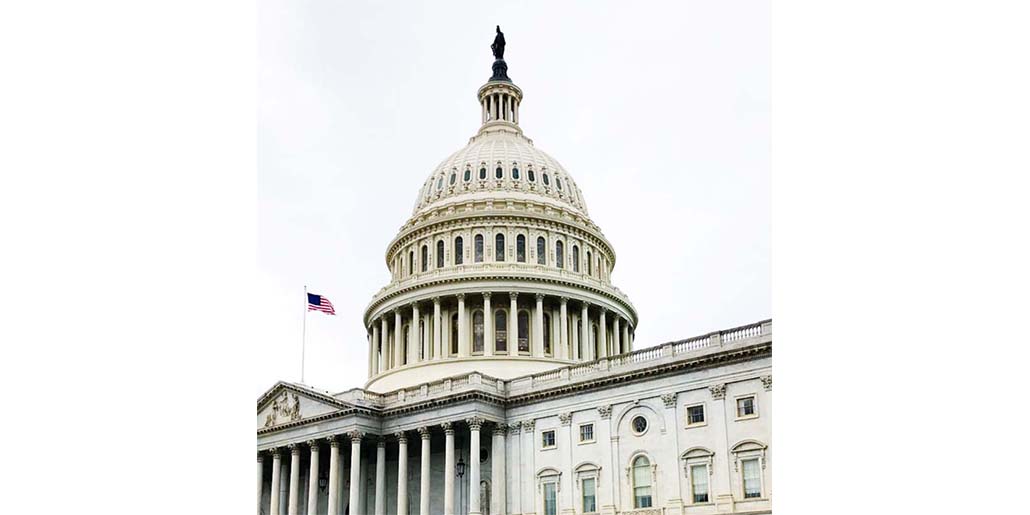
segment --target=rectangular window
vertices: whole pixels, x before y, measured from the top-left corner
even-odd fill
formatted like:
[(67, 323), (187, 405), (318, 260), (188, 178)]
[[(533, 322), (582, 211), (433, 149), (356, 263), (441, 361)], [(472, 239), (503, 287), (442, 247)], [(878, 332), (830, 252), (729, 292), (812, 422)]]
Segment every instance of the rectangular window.
[(543, 483), (544, 497), (544, 515), (557, 515), (556, 487), (556, 483), (553, 482)]
[(687, 407), (687, 425), (693, 425), (702, 424), (705, 422), (704, 413), (704, 405), (696, 405)]
[(541, 433), (542, 441), (542, 448), (548, 448), (555, 447), (555, 430), (550, 430), (548, 431), (544, 431)]
[(584, 424), (579, 426), (580, 442), (590, 442), (594, 441), (594, 426), (591, 422), (590, 424)]
[(596, 512), (596, 478), (588, 478), (582, 480), (582, 509), (584, 513), (589, 513)]
[(761, 497), (761, 480), (760, 475), (759, 458), (742, 460), (744, 491), (744, 498), (757, 498)]
[(753, 395), (748, 397), (744, 397), (737, 399), (737, 413), (738, 418), (755, 415), (755, 400)]
[(695, 465), (690, 468), (693, 503), (705, 503), (709, 502), (708, 489), (708, 470), (707, 465)]

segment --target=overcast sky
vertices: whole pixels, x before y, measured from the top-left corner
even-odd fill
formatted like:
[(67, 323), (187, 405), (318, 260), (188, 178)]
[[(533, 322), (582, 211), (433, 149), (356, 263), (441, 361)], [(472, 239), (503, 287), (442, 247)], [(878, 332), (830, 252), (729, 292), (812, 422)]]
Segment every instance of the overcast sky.
[(635, 346), (641, 348), (770, 317), (770, 2), (670, 2), (661, 4), (618, 2), (357, 2), (261, 0), (259, 13), (258, 158), (260, 295), (255, 320), (260, 338), (253, 343), (258, 362), (256, 396), (280, 379), (299, 381), (304, 286), (332, 300), (338, 315), (308, 314), (306, 383), (335, 392), (364, 385), (368, 350), (361, 314), (374, 293), (390, 279), (384, 260), (386, 245), (410, 215), (418, 189), (440, 161), (467, 143), (480, 124), (476, 91), (491, 75), (493, 27), (499, 23), (505, 33), (508, 74), (525, 93), (519, 124), (537, 146), (558, 160), (582, 188), (591, 216), (614, 246), (618, 257), (612, 281), (632, 298), (640, 317)]

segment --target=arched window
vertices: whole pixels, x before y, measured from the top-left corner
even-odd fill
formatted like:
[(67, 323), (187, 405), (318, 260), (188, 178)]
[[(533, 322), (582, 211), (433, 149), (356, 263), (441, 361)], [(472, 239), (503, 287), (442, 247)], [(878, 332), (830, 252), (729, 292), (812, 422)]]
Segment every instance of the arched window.
[(442, 174), (438, 179), (437, 184), (437, 191), (442, 190), (444, 178)]
[(410, 325), (403, 325), (403, 335), (402, 340), (403, 344), (400, 350), (401, 356), (401, 363), (405, 365), (408, 361), (408, 352), (410, 336)]
[(456, 355), (458, 352), (458, 315), (454, 314), (451, 318), (451, 328), (450, 351), (451, 355)]
[(449, 179), (449, 185), (454, 185), (456, 181), (456, 171), (452, 171), (452, 172)]
[(479, 179), (481, 180), (485, 180), (487, 175), (487, 170), (485, 166), (484, 166), (480, 168), (479, 173)]
[(520, 234), (516, 237), (516, 254), (517, 262), (526, 262), (525, 236)]
[(424, 244), (421, 249), (421, 271), (425, 273), (428, 269), (428, 247)]
[(591, 324), (591, 332), (593, 353), (592, 356), (595, 360), (601, 355), (599, 354), (600, 348), (600, 336), (597, 324)]
[(632, 463), (632, 483), (633, 490), (634, 508), (646, 508), (652, 506), (652, 474), (650, 462), (646, 456), (638, 456)]
[(417, 338), (418, 344), (418, 349), (417, 353), (419, 357), (419, 360), (424, 360), (428, 357), (424, 353), (425, 347), (424, 343), (425, 337), (425, 319), (420, 319), (418, 326), (418, 334)]
[(591, 252), (587, 251), (586, 257), (588, 269), (588, 275), (593, 275), (593, 269)]
[(495, 240), (495, 261), (499, 262), (503, 262), (505, 259), (505, 239), (503, 234), (497, 233)]
[(454, 245), (454, 265), (461, 265), (463, 262), (463, 237), (459, 236), (455, 238)]
[(543, 174), (543, 181), (545, 186), (549, 185), (550, 183), (548, 174), (545, 171)]
[(483, 311), (478, 310), (473, 313), (473, 345), (472, 352), (483, 352), (484, 346), (484, 320)]
[(497, 353), (507, 352), (507, 314), (506, 310), (500, 309), (495, 312), (494, 328), (495, 336), (495, 349)]
[(465, 169), (463, 178), (464, 182), (469, 182), (471, 178), (471, 170), (467, 168)]
[(530, 182), (535, 182), (535, 174), (533, 169), (529, 168), (527, 171), (528, 175), (528, 178)]
[(414, 274), (414, 255), (413, 251), (409, 251), (408, 264), (409, 266), (408, 275), (410, 275)]
[(512, 177), (515, 181), (520, 179), (520, 172), (517, 166), (513, 164), (512, 173)]
[(578, 245), (574, 245), (572, 249), (573, 272), (579, 273), (579, 249)]
[(563, 252), (563, 241), (557, 241), (555, 245), (556, 245), (556, 268), (563, 268), (564, 255)]
[(556, 176), (555, 180), (557, 188), (560, 192), (562, 189), (562, 184), (560, 179), (561, 178)]
[(537, 256), (537, 263), (541, 265), (546, 265), (546, 242), (543, 236), (537, 238), (537, 250), (536, 248)]
[(484, 254), (483, 245), (483, 237), (481, 234), (477, 234), (474, 239), (474, 261), (478, 263), (483, 261)]
[(437, 257), (436, 262), (437, 260), (436, 267), (441, 269), (444, 265), (444, 243), (442, 240), (438, 240), (437, 245), (436, 251)]
[(499, 165), (495, 170), (495, 178), (498, 179), (502, 179), (503, 177), (503, 168)]
[(553, 350), (551, 339), (551, 319), (550, 315), (545, 313), (543, 316), (543, 343), (544, 353), (549, 355), (552, 354)]
[(529, 312), (524, 310), (518, 312), (517, 320), (518, 342), (518, 351), (529, 353)]

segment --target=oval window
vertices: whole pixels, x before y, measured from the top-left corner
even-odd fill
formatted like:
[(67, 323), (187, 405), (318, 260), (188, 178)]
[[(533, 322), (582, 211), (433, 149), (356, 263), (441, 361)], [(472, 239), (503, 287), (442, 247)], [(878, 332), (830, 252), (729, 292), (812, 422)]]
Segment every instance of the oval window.
[(647, 419), (642, 416), (637, 416), (631, 421), (633, 431), (637, 434), (642, 434), (647, 430), (648, 424)]
[(495, 176), (498, 180), (503, 178), (503, 169), (499, 166), (498, 166), (495, 171)]
[(471, 178), (471, 171), (470, 169), (466, 169), (464, 173), (464, 177), (463, 178), (464, 182), (469, 182)]
[(513, 167), (512, 172), (512, 178), (516, 180), (520, 179), (520, 173), (518, 168), (517, 167)]
[(549, 185), (550, 183), (548, 174), (546, 172), (544, 173), (543, 174), (543, 181), (544, 185)]
[(479, 179), (484, 180), (486, 179), (487, 171), (485, 167), (481, 167), (479, 171)]
[(533, 169), (530, 168), (527, 173), (528, 173), (528, 178), (530, 182), (535, 182), (535, 175)]

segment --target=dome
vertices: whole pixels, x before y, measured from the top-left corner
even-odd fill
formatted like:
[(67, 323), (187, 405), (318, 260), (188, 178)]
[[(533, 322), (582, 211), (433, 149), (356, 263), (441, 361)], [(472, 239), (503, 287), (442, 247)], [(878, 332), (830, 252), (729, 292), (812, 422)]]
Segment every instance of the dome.
[(478, 90), (482, 125), (466, 146), (440, 162), (419, 189), (412, 215), (387, 247), (385, 261), (392, 279), (374, 295), (364, 314), (370, 358), (366, 389), (381, 393), (411, 388), (474, 371), (503, 380), (599, 360), (631, 351), (638, 313), (626, 295), (610, 282), (616, 260), (614, 248), (590, 219), (582, 193), (564, 167), (525, 136), (518, 124), (522, 92), (508, 77), (504, 59), (494, 61), (492, 78)]
[(412, 216), (417, 216), (437, 208), (486, 197), (520, 200), (534, 199), (557, 208), (565, 208), (583, 216), (589, 215), (582, 194), (572, 177), (554, 158), (534, 146), (532, 141), (518, 131), (507, 128), (496, 130), (485, 129), (471, 139), (468, 145), (452, 154), (436, 167), (419, 192)]

